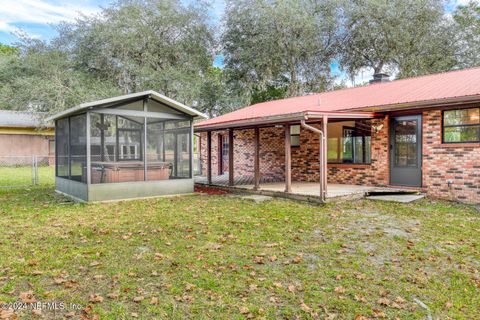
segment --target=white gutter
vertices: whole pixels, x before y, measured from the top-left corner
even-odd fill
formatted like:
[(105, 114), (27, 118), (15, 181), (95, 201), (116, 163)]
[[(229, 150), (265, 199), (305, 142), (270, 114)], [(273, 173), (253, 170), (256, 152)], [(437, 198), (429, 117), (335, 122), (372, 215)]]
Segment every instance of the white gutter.
[(319, 134), (319, 142), (320, 140), (319, 147), (320, 147), (319, 152), (319, 162), (320, 166), (319, 170), (320, 184), (320, 198), (324, 203), (326, 199), (327, 190), (326, 175), (326, 169), (325, 158), (323, 154), (324, 152), (324, 147), (326, 143), (326, 139), (324, 132), (312, 126), (308, 125), (305, 121), (307, 118), (306, 116), (305, 119), (301, 120), (301, 126), (309, 130)]

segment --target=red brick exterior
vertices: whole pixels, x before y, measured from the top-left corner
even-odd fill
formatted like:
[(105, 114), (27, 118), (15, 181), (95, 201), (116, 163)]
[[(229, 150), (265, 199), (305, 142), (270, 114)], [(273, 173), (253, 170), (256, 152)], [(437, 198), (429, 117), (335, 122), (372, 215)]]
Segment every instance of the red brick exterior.
[[(284, 133), (283, 128), (270, 128), (260, 128), (260, 171), (263, 181), (282, 181), (284, 178), (285, 164), (284, 141)], [(234, 176), (254, 175), (254, 129), (247, 129), (243, 130), (234, 130)], [(219, 140), (218, 135), (228, 135), (227, 131), (218, 131), (212, 132), (212, 175), (218, 175), (219, 147)], [(207, 166), (206, 161), (207, 157), (206, 142), (206, 133), (201, 133), (201, 146), (202, 174), (206, 176), (206, 170)], [(228, 171), (227, 167), (224, 171)]]
[[(471, 203), (480, 203), (480, 144), (458, 145), (442, 145), (441, 140), (441, 110), (435, 110), (422, 112), (423, 148), (422, 152), (423, 170), (423, 189), (428, 195), (433, 197)], [(389, 186), (389, 116), (382, 119), (371, 120), (372, 128), (371, 145), (371, 165), (328, 164), (328, 183), (382, 186)], [(260, 128), (260, 169), (262, 180), (271, 181), (284, 181), (285, 156), (284, 149), (284, 128)], [(300, 132), (300, 147), (292, 147), (292, 180), (315, 182), (319, 180), (319, 143), (318, 136), (312, 132), (302, 128)], [(254, 129), (234, 130), (234, 150), (235, 176), (254, 175)], [(218, 175), (218, 132), (212, 132), (212, 175)], [(206, 175), (206, 133), (202, 133), (201, 146), (201, 153), (203, 174)], [(453, 181), (451, 185), (446, 184), (448, 180)], [(225, 131), (220, 133), (229, 134)]]
[[(423, 185), (430, 196), (440, 198), (463, 202), (480, 203), (480, 144), (442, 144), (442, 112), (438, 110), (423, 112)], [(453, 182), (450, 184), (446, 183), (449, 181)]]

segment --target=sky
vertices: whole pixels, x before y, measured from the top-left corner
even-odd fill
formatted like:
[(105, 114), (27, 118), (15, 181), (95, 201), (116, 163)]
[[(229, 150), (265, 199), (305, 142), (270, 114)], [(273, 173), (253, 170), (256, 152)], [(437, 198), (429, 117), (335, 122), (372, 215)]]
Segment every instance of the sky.
[[(1, 0), (0, 9), (0, 43), (13, 45), (17, 40), (15, 34), (18, 30), (22, 30), (32, 37), (48, 41), (56, 35), (54, 25), (62, 21), (74, 21), (80, 14), (91, 15), (98, 13), (102, 7), (106, 7), (115, 1), (109, 0), (11, 0)], [(360, 84), (372, 78), (373, 71), (368, 69), (360, 73), (353, 82), (345, 78), (345, 74), (339, 69), (338, 64), (333, 63), (331, 67), (334, 74), (339, 76), (339, 82), (345, 79), (348, 85)], [(209, 0), (213, 2), (210, 14), (213, 22), (218, 22), (225, 8), (225, 0)], [(451, 12), (459, 5), (468, 3), (468, 0), (447, 0), (446, 9), (447, 13)], [(215, 66), (222, 66), (222, 56), (217, 56), (214, 62)], [(196, 0), (181, 0), (186, 3), (191, 2)]]

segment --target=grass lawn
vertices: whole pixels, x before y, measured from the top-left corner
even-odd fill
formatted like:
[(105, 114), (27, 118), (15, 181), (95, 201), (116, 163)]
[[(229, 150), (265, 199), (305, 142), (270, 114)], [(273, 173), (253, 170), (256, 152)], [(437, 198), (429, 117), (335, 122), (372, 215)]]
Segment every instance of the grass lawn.
[[(186, 319), (300, 318), (359, 319), (377, 318), (424, 319), (429, 313), (435, 319), (480, 319), (480, 214), (475, 207), (424, 200), (411, 205), (363, 201), (315, 206), (284, 200), (277, 200), (257, 204), (231, 196), (212, 196), (200, 195), (100, 204), (73, 204), (53, 192), (52, 187), (36, 187), (28, 189), (0, 189), (0, 302), (28, 301), (76, 303), (82, 310), (42, 311), (40, 317), (49, 319), (66, 317), (89, 319)], [(21, 311), (20, 318), (31, 318), (32, 311)]]
[[(0, 168), (0, 187), (10, 187), (27, 186), (32, 185), (32, 168), (28, 166), (14, 167), (16, 166), (5, 166)], [(55, 170), (54, 166), (38, 166), (39, 184), (42, 185), (52, 185), (54, 182), (54, 174)]]

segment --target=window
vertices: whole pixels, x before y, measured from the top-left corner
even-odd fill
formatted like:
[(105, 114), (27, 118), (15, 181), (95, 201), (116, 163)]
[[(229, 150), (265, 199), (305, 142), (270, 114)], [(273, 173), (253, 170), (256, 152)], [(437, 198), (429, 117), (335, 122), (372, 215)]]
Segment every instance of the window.
[(49, 141), (49, 155), (55, 155), (55, 141), (56, 140), (52, 139), (47, 141)]
[(457, 143), (480, 142), (480, 108), (471, 108), (467, 109), (462, 109), (443, 111), (443, 143)]
[(370, 124), (364, 121), (343, 121), (345, 122), (330, 123), (328, 126), (327, 157), (329, 163), (334, 163), (369, 164), (371, 161), (371, 128)]
[(291, 126), (290, 127), (291, 145), (291, 147), (299, 147), (300, 145), (300, 125), (293, 125)]
[(394, 163), (396, 167), (417, 167), (418, 163), (417, 159), (418, 155), (417, 126), (417, 120), (395, 120), (393, 125), (395, 144), (395, 156)]
[(223, 137), (222, 135), (222, 157), (228, 159), (229, 151), (229, 139), (228, 135), (224, 135)]

